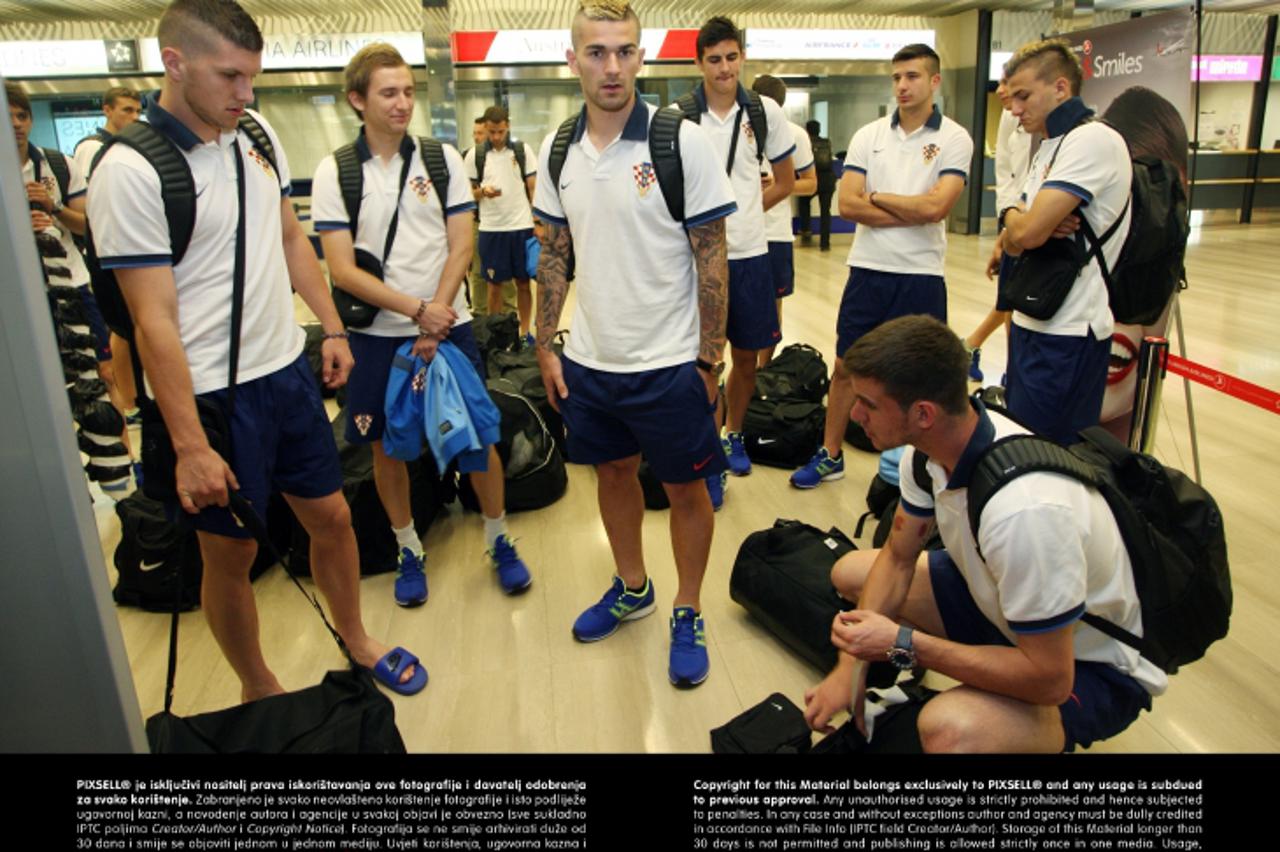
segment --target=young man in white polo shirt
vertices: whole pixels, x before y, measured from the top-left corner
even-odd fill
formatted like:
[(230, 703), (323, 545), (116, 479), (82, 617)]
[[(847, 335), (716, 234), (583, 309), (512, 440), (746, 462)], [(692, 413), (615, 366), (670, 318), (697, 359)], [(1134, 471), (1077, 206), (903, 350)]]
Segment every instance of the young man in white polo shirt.
[(760, 99), (768, 132), (763, 147), (756, 138), (748, 112), (749, 96), (739, 79), (745, 56), (743, 37), (732, 21), (724, 17), (713, 17), (702, 26), (696, 39), (697, 66), (703, 77), (692, 93), (702, 125), (720, 157), (721, 169), (729, 174), (738, 208), (727, 220), (730, 296), (727, 337), (730, 344), (732, 365), (726, 384), (724, 449), (729, 459), (730, 472), (740, 477), (752, 469), (740, 433), (746, 410), (754, 390), (759, 352), (777, 344), (780, 337), (775, 291), (770, 268), (765, 212), (788, 199), (795, 183), (794, 140), (781, 106), (767, 96)]
[[(515, 280), (519, 329), (522, 341), (529, 335), (532, 310), (532, 296), (527, 268), (526, 243), (533, 234), (533, 221), (530, 204), (536, 188), (537, 167), (534, 152), (526, 143), (516, 141), (519, 152), (510, 145), (508, 112), (503, 106), (491, 106), (484, 114), (487, 138), (467, 153), (465, 163), (480, 213), (478, 252), (487, 287), (487, 307), (490, 314), (502, 312), (503, 286), (509, 281)], [(483, 159), (483, 175), (477, 172), (477, 159)]]
[[(344, 72), (347, 101), (364, 123), (354, 146), (364, 179), (355, 235), (342, 196), (336, 154), (321, 160), (313, 179), (312, 214), (335, 285), (379, 308), (371, 326), (351, 332), (350, 343), (356, 362), (348, 384), (346, 441), (372, 444), (375, 483), (398, 543), (399, 563), (394, 597), (401, 606), (418, 606), (428, 598), (424, 555), (411, 512), (409, 475), (405, 462), (388, 456), (383, 447), (386, 392), (398, 348), (415, 339), (413, 354), (431, 361), (440, 342), (447, 339), (466, 354), (482, 377), (483, 369), (462, 287), (471, 255), (471, 215), (475, 208), (461, 157), (451, 145), (442, 146), (449, 173), (445, 210), (415, 138), (406, 132), (415, 107), (415, 85), (411, 69), (391, 44), (375, 43), (363, 47), (349, 62)], [(486, 545), (502, 589), (510, 594), (526, 590), (532, 580), (508, 538), (505, 521), (503, 468), (495, 448), (489, 446), (485, 470), (468, 471), (485, 518)], [(382, 260), (393, 218), (397, 229), (379, 279), (356, 265), (355, 252), (360, 249)]]
[(118, 134), (141, 116), (141, 102), (137, 91), (126, 87), (113, 86), (104, 93), (102, 110), (106, 120), (104, 126), (78, 142), (74, 151), (74, 158), (81, 171), (88, 178), (93, 160), (105, 141)]
[(886, 321), (902, 315), (925, 313), (946, 321), (947, 305), (944, 277), (945, 220), (964, 188), (973, 150), (971, 137), (960, 125), (940, 113), (933, 100), (941, 82), (939, 57), (928, 45), (916, 44), (903, 47), (892, 59), (892, 80), (897, 107), (893, 114), (858, 129), (848, 147), (838, 198), (840, 216), (858, 223), (848, 262), (850, 268), (837, 319), (837, 359), (830, 386), (823, 444), (810, 461), (791, 476), (792, 486), (808, 489), (845, 475), (841, 448), (854, 395), (841, 356), (859, 337)]
[[(1101, 250), (1113, 269), (1128, 234), (1132, 167), (1127, 146), (1120, 134), (1105, 124), (1088, 120), (1093, 114), (1079, 97), (1082, 80), (1081, 64), (1069, 45), (1057, 39), (1024, 45), (1005, 65), (1012, 111), (1027, 132), (1043, 134), (1044, 140), (1032, 161), (1023, 192), (1026, 201), (1004, 212), (1005, 229), (1000, 238), (1003, 251), (1012, 255), (1041, 246), (1050, 239), (1079, 239), (1080, 216), (1085, 218), (1096, 235), (1102, 235), (1120, 218), (1119, 226)], [(1106, 385), (1113, 321), (1104, 280), (1096, 258), (1091, 258), (1080, 272), (1059, 310), (1048, 320), (1036, 320), (1017, 310), (1013, 312), (1008, 369), (1007, 402), (1010, 412), (1033, 430), (1066, 444), (1072, 442), (1077, 431), (1098, 423)]]
[[(779, 322), (779, 332), (781, 332), (783, 299), (794, 293), (794, 234), (792, 224), (792, 206), (788, 198), (766, 210), (766, 228), (769, 256)], [(794, 122), (788, 121), (796, 147), (793, 156), (795, 167), (795, 182), (791, 193), (792, 197), (805, 197), (816, 193), (818, 184), (811, 141), (807, 130)], [(770, 75), (760, 75), (752, 82), (753, 91), (770, 98), (781, 105), (785, 102), (787, 89), (783, 81)], [(759, 353), (758, 366), (763, 367), (772, 359), (776, 344)]]
[[(805, 695), (807, 721), (816, 730), (828, 730), (832, 714), (850, 708), (861, 727), (867, 662), (890, 660), (901, 669), (921, 666), (960, 682), (928, 703), (917, 721), (921, 742), (926, 752), (1056, 752), (1081, 747), (1123, 731), (1167, 687), (1167, 676), (1135, 650), (1080, 620), (1087, 611), (1141, 636), (1141, 610), (1128, 553), (1112, 512), (1102, 494), (1069, 477), (1047, 472), (1026, 473), (995, 493), (983, 509), (976, 542), (968, 515), (968, 484), (984, 452), (996, 441), (1027, 430), (967, 397), (967, 357), (961, 341), (945, 325), (926, 315), (894, 319), (859, 339), (843, 358), (856, 388), (853, 416), (878, 448), (909, 445), (901, 462), (902, 499), (889, 540), (882, 549), (849, 553), (832, 568), (833, 585), (859, 609), (842, 613), (833, 621), (833, 643), (842, 652), (836, 670)], [(914, 469), (916, 452), (927, 453), (928, 490), (917, 484)], [(921, 553), (935, 522), (946, 550)]]
[[(424, 688), (428, 675), (415, 656), (402, 648), (389, 649), (366, 634), (360, 615), (358, 554), (331, 427), (303, 350), (304, 336), (294, 319), (294, 290), (324, 325), (323, 376), (332, 387), (344, 383), (353, 363), (344, 332), (314, 252), (293, 211), (286, 155), (270, 125), (253, 113), (274, 146), (274, 166), (236, 126), (253, 98), (252, 79), (261, 69), (263, 38), (253, 19), (231, 0), (175, 0), (161, 16), (157, 34), (166, 75), (162, 91), (147, 120), (183, 153), (197, 190), (195, 225), (185, 256), (174, 266), (159, 174), (135, 149), (116, 142), (100, 159), (89, 193), (88, 211), (102, 267), (114, 270), (135, 323), (135, 342), (177, 456), (175, 479), (179, 501), (168, 508), (175, 518), (187, 513), (197, 530), (204, 566), (201, 601), (210, 629), (240, 680), (242, 699), (250, 701), (285, 691), (262, 657), (253, 591), (247, 576), (258, 547), (226, 508), (229, 490), (237, 490), (262, 512), (272, 489), (280, 489), (311, 538), (311, 565), (338, 631), (354, 659), (390, 688), (408, 695)], [(197, 413), (196, 394), (226, 409), (240, 180), (244, 180), (244, 308), (231, 435), (232, 458), (225, 459), (211, 448)]]
[[(728, 290), (724, 218), (736, 208), (724, 165), (702, 130), (688, 120), (678, 123), (684, 194), (684, 222), (673, 219), (658, 183), (647, 140), (653, 110), (636, 96), (634, 82), (643, 62), (639, 18), (626, 2), (586, 0), (573, 19), (569, 66), (579, 76), (586, 103), (557, 183), (549, 177), (540, 182), (534, 206), (546, 229), (538, 274), (537, 354), (549, 397), (565, 417), (570, 460), (596, 466), (600, 510), (617, 571), (608, 592), (573, 623), (574, 637), (583, 642), (605, 639), (623, 622), (650, 614), (656, 606), (642, 551), (643, 494), (637, 476), (642, 451), (671, 501), (671, 534), (679, 585), (674, 597), (668, 677), (677, 687), (699, 685), (710, 673), (699, 594), (715, 526), (712, 506), (704, 481), (727, 467), (712, 418), (723, 354)], [(571, 253), (576, 255), (577, 300), (570, 335), (562, 357), (551, 348), (569, 289), (567, 270)], [(541, 147), (541, 169), (547, 174), (555, 133)]]

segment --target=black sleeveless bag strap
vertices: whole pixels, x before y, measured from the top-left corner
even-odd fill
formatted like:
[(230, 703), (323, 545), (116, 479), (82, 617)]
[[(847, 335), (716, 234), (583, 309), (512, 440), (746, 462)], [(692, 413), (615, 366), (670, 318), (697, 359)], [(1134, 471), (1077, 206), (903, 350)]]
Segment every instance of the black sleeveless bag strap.
[(649, 145), (650, 155), (657, 179), (669, 212), (675, 221), (683, 223), (685, 218), (684, 177), (679, 138), (680, 125), (686, 118), (681, 112), (670, 108), (657, 110), (649, 125)]
[(421, 156), (426, 170), (438, 197), (442, 213), (447, 221), (448, 215), (448, 186), (451, 178), (442, 143), (429, 137), (419, 137), (418, 141)]

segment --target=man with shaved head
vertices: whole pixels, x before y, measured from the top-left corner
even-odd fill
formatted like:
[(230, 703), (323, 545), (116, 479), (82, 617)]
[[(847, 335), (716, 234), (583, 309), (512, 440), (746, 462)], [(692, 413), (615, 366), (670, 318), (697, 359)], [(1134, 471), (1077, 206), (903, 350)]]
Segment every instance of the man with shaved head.
[[(355, 661), (397, 692), (412, 693), (426, 685), (426, 670), (403, 648), (390, 649), (368, 635), (360, 619), (358, 555), (331, 428), (303, 351), (304, 336), (294, 319), (292, 291), (296, 291), (324, 326), (323, 375), (328, 386), (344, 384), (354, 359), (312, 247), (293, 213), (288, 164), (278, 137), (262, 116), (246, 109), (254, 98), (252, 79), (261, 71), (263, 39), (255, 21), (233, 0), (175, 0), (162, 15), (158, 33), (165, 78), (160, 98), (148, 108), (148, 124), (180, 151), (196, 186), (194, 229), (185, 254), (175, 264), (158, 172), (135, 148), (116, 140), (98, 161), (89, 196), (89, 216), (102, 268), (114, 271), (135, 323), (135, 344), (175, 451), (177, 499), (168, 506), (172, 517), (187, 517), (197, 529), (204, 567), (201, 600), (211, 631), (241, 682), (241, 699), (250, 701), (285, 691), (263, 658), (249, 570), (258, 546), (227, 510), (229, 491), (237, 490), (262, 514), (271, 491), (280, 490), (311, 537), (311, 564), (338, 631)], [(197, 413), (196, 395), (227, 411), (233, 282), (238, 259), (244, 275), (243, 316), (228, 459), (211, 448)], [(246, 113), (269, 138), (274, 157), (257, 145), (241, 125)]]

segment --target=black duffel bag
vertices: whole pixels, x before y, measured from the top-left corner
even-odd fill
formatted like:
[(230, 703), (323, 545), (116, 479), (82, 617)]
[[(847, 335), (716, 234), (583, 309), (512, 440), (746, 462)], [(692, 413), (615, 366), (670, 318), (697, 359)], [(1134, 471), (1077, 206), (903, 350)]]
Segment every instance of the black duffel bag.
[[(568, 481), (564, 459), (553, 437), (536, 406), (506, 378), (492, 378), (486, 384), (491, 398), (501, 413), (500, 438), (495, 446), (504, 469), (505, 510), (515, 512), (542, 508), (556, 502), (566, 492)], [(462, 476), (458, 486), (459, 499), (465, 508), (479, 512), (480, 506), (468, 476)]]
[(806, 463), (822, 440), (827, 408), (820, 403), (785, 399), (780, 400), (755, 398), (750, 401), (743, 422), (742, 434), (745, 449), (752, 462), (765, 465), (792, 469)]
[(824, 673), (832, 669), (837, 661), (837, 651), (830, 641), (831, 625), (838, 611), (853, 608), (838, 595), (831, 583), (831, 570), (838, 559), (857, 547), (836, 527), (826, 532), (799, 521), (778, 519), (772, 528), (750, 534), (741, 545), (733, 566), (730, 582), (730, 597), (801, 657)]

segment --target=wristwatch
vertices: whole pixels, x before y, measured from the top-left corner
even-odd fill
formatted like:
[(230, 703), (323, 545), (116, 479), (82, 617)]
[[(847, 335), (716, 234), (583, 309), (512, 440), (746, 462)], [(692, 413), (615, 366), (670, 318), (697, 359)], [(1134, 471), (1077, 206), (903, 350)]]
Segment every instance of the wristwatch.
[(709, 373), (714, 377), (719, 378), (723, 373), (726, 366), (724, 361), (720, 361), (714, 364), (700, 357), (695, 360), (695, 365), (700, 369)]
[(889, 663), (900, 670), (906, 670), (914, 668), (917, 662), (917, 658), (912, 641), (913, 628), (901, 624), (895, 644), (886, 653)]

